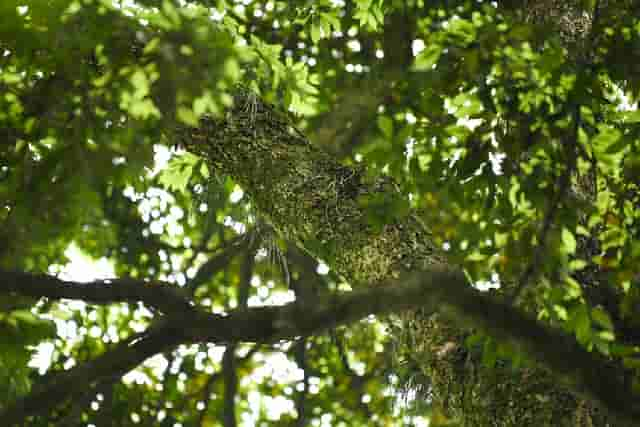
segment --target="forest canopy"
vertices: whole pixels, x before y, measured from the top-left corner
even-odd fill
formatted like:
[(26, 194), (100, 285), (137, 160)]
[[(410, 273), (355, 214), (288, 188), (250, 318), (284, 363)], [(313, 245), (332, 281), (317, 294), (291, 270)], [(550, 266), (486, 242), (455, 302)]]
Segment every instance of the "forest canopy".
[(52, 426), (507, 426), (632, 426), (640, 424), (640, 4), (632, 0), (447, 1), (405, 0), (33, 0), (0, 2), (0, 417), (5, 425)]

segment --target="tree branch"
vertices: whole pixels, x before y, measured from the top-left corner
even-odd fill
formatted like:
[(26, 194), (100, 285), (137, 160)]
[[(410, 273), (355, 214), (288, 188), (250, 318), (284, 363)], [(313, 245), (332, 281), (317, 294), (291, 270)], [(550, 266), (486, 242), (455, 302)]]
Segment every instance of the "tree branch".
[(179, 324), (168, 322), (162, 322), (150, 328), (140, 338), (134, 341), (126, 341), (121, 343), (113, 349), (86, 363), (66, 371), (55, 374), (50, 380), (43, 384), (34, 388), (32, 392), (7, 407), (0, 415), (6, 426), (23, 425), (27, 418), (45, 413), (66, 400), (69, 396), (110, 378), (119, 377), (137, 366), (149, 357), (173, 347), (179, 344), (182, 336), (179, 332)]
[(462, 272), (446, 268), (434, 268), (429, 272), (413, 273), (403, 284), (391, 283), (366, 290), (319, 300), (315, 306), (302, 309), (294, 303), (279, 307), (261, 307), (235, 312), (226, 317), (198, 313), (194, 319), (190, 319), (192, 339), (199, 341), (248, 341), (269, 342), (314, 334), (334, 326), (352, 322), (372, 314), (378, 315), (419, 308), (429, 311), (443, 311), (462, 326), (481, 327), (496, 337), (509, 342), (533, 360), (554, 373), (560, 381), (577, 394), (597, 402), (620, 420), (630, 422), (640, 416), (640, 404), (624, 381), (618, 368), (580, 346), (574, 339), (544, 325), (520, 311), (470, 287)]
[(121, 345), (86, 364), (59, 374), (49, 383), (16, 403), (3, 414), (3, 419), (16, 422), (25, 416), (44, 412), (63, 400), (74, 387), (84, 387), (118, 372), (123, 374), (151, 356), (180, 343), (206, 342), (227, 343), (244, 341), (259, 342), (272, 342), (316, 334), (326, 329), (358, 320), (372, 314), (379, 315), (419, 308), (428, 311), (440, 310), (464, 326), (481, 327), (493, 335), (509, 342), (532, 359), (555, 373), (559, 381), (580, 395), (592, 399), (622, 421), (630, 422), (640, 416), (640, 404), (623, 379), (619, 370), (596, 355), (580, 347), (575, 340), (556, 330), (550, 329), (516, 309), (470, 287), (463, 273), (454, 269), (433, 267), (430, 271), (414, 273), (401, 282), (390, 282), (368, 289), (318, 299), (316, 305), (302, 308), (294, 302), (283, 306), (256, 307), (236, 310), (224, 316), (193, 310), (188, 314), (170, 315), (133, 344)]
[(510, 302), (517, 302), (525, 287), (535, 278), (539, 277), (539, 270), (544, 258), (544, 253), (547, 247), (547, 237), (549, 232), (553, 226), (564, 199), (570, 187), (572, 175), (576, 167), (576, 158), (575, 149), (578, 139), (578, 133), (581, 121), (579, 105), (575, 105), (572, 112), (572, 118), (573, 122), (571, 134), (564, 142), (567, 165), (559, 178), (554, 190), (542, 223), (538, 238), (538, 245), (534, 250), (532, 258), (529, 264), (518, 281), (518, 284), (510, 298)]
[(185, 287), (185, 288), (191, 295), (195, 292), (197, 288), (201, 286), (208, 281), (219, 271), (226, 267), (233, 257), (249, 247), (249, 243), (244, 235), (239, 235), (223, 246), (222, 250), (204, 263), (198, 270), (193, 279), (189, 280)]
[(108, 304), (118, 302), (142, 302), (165, 313), (183, 313), (193, 310), (193, 304), (180, 293), (178, 289), (169, 284), (139, 280), (127, 278), (98, 280), (86, 283), (61, 280), (51, 275), (43, 274), (0, 270), (0, 293), (6, 293), (39, 298), (44, 297), (55, 299), (76, 299), (96, 304)]
[(309, 384), (309, 376), (307, 364), (307, 360), (306, 347), (308, 340), (306, 337), (302, 337), (295, 343), (294, 353), (295, 361), (299, 369), (301, 369), (303, 373), (302, 386), (303, 384), (302, 390), (297, 391), (295, 398), (295, 405), (297, 416), (295, 426), (300, 427), (307, 425), (308, 418), (306, 409)]
[[(224, 381), (223, 408), (223, 422), (225, 427), (237, 427), (235, 398), (238, 392), (238, 376), (236, 354), (237, 345), (236, 342), (228, 344), (223, 355), (222, 366), (222, 373)], [(254, 270), (254, 251), (250, 250), (246, 254), (242, 263), (240, 271), (240, 279), (238, 289), (238, 306), (241, 310), (247, 308), (252, 275)]]
[(223, 356), (222, 365), (222, 372), (224, 380), (223, 407), (223, 423), (224, 427), (237, 427), (237, 422), (235, 413), (236, 411), (235, 398), (237, 393), (238, 383), (238, 377), (235, 357), (236, 345), (235, 343), (231, 343), (226, 348)]

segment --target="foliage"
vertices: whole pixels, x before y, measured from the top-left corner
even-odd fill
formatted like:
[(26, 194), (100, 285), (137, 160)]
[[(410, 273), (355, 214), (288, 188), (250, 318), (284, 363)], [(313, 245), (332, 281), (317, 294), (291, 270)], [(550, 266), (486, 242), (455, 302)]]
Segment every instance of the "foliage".
[[(340, 206), (367, 211), (362, 227), (377, 233), (411, 216), (451, 264), (462, 268), (472, 283), (499, 285), (498, 297), (577, 341), (582, 348), (622, 368), (632, 389), (640, 392), (640, 113), (636, 107), (640, 96), (640, 11), (636, 2), (547, 2), (547, 13), (528, 2), (422, 1), (218, 1), (4, 0), (0, 6), (0, 186), (0, 270), (73, 274), (73, 246), (109, 267), (102, 274), (169, 283), (197, 305), (212, 313), (342, 293), (363, 283), (350, 282), (337, 258), (342, 248), (325, 248), (322, 235), (301, 243), (272, 225), (279, 222), (260, 209), (271, 197), (269, 181), (257, 195), (211, 167), (229, 159), (200, 157), (175, 141), (176, 130), (201, 126), (201, 119), (229, 122), (236, 94), (252, 93), (235, 128), (260, 151), (258, 104), (266, 102), (296, 136), (304, 135), (341, 162), (342, 194), (335, 183), (310, 176), (323, 165), (290, 164), (310, 179), (295, 188), (335, 197), (334, 206), (320, 206), (329, 223), (340, 223)], [(407, 334), (370, 319), (291, 342), (259, 344), (185, 344), (152, 358), (124, 378), (86, 385), (86, 391), (29, 425), (57, 425), (66, 422), (161, 425), (234, 425), (229, 417), (247, 425), (418, 425), (416, 407), (439, 421), (442, 409), (427, 399), (403, 402), (400, 389), (418, 377), (427, 396), (432, 389), (423, 369), (405, 350)], [(91, 360), (153, 324), (159, 313), (144, 303), (94, 304), (21, 297), (12, 291), (1, 307), (0, 410), (42, 380), (31, 360), (51, 349), (47, 371), (62, 371)], [(528, 366), (528, 353), (481, 330), (472, 330), (461, 338), (468, 351), (489, 369)], [(350, 194), (346, 185), (368, 185), (378, 192)], [(274, 151), (275, 177), (284, 173), (275, 162), (288, 154)], [(267, 166), (245, 172), (257, 178), (267, 175)], [(281, 220), (293, 223), (305, 215), (301, 213)], [(555, 18), (583, 16), (586, 21)], [(384, 264), (375, 258), (361, 264)]]

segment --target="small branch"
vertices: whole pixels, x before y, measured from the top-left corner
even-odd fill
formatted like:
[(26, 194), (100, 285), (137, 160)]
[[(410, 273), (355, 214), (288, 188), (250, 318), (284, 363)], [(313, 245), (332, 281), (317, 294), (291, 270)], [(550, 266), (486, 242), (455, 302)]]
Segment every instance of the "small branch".
[[(224, 353), (222, 363), (222, 373), (224, 380), (223, 422), (225, 427), (237, 427), (235, 399), (238, 391), (238, 378), (236, 353), (237, 344), (234, 342), (227, 346)], [(240, 270), (240, 280), (238, 292), (238, 307), (242, 310), (247, 308), (250, 288), (251, 279), (254, 269), (254, 252), (252, 247), (245, 256)]]
[(195, 425), (199, 427), (205, 427), (205, 420), (211, 400), (211, 393), (216, 382), (220, 377), (220, 373), (215, 373), (210, 376), (205, 386), (202, 391), (202, 400), (204, 403), (204, 408), (200, 412), (197, 420)]
[(80, 418), (83, 412), (95, 397), (99, 393), (109, 390), (120, 377), (119, 375), (115, 377), (109, 378), (84, 391), (82, 395), (78, 399), (74, 399), (71, 409), (69, 414), (59, 421), (56, 421), (56, 425), (63, 427), (69, 427), (77, 425)]
[[(215, 373), (210, 376), (205, 385), (200, 391), (202, 400), (205, 406), (200, 412), (195, 425), (200, 427), (204, 427), (206, 417), (211, 400), (210, 396), (216, 381), (222, 377), (223, 372), (221, 371)], [(237, 359), (236, 368), (238, 368), (242, 366), (251, 359), (251, 357), (262, 347), (259, 345), (254, 345), (247, 353), (247, 354), (238, 360)]]
[(235, 398), (237, 393), (238, 381), (238, 377), (236, 369), (235, 350), (237, 345), (233, 344), (229, 344), (226, 348), (223, 356), (222, 365), (222, 372), (224, 380), (223, 423), (224, 427), (237, 427), (237, 422), (235, 412)]
[[(165, 391), (168, 389), (169, 381), (172, 376), (171, 372), (171, 367), (175, 360), (175, 351), (170, 351), (162, 354), (167, 361), (167, 366), (163, 374), (162, 385), (162, 390)], [(164, 408), (166, 401), (164, 397), (159, 399), (156, 405), (156, 413), (157, 413)]]
[(84, 283), (62, 280), (50, 275), (44, 274), (0, 270), (0, 293), (7, 293), (38, 298), (43, 297), (54, 299), (76, 299), (95, 304), (107, 304), (119, 302), (142, 302), (165, 313), (183, 313), (193, 310), (193, 305), (173, 285), (157, 282), (149, 282), (127, 278), (98, 280), (92, 282)]
[(575, 149), (578, 139), (578, 133), (581, 119), (580, 116), (580, 105), (575, 105), (573, 116), (572, 140), (565, 141), (565, 153), (568, 163), (558, 181), (557, 188), (553, 195), (548, 209), (543, 220), (543, 224), (538, 237), (538, 245), (534, 250), (533, 258), (527, 268), (518, 281), (518, 284), (513, 293), (510, 299), (512, 303), (517, 301), (525, 287), (539, 274), (540, 267), (544, 258), (544, 253), (546, 249), (546, 242), (548, 234), (554, 222), (563, 199), (566, 195), (571, 183), (571, 176), (576, 168)]
[(362, 401), (362, 397), (365, 392), (364, 387), (369, 380), (374, 377), (374, 371), (367, 372), (362, 375), (358, 375), (356, 371), (353, 369), (348, 360), (347, 352), (342, 337), (338, 335), (336, 331), (332, 331), (332, 340), (336, 347), (342, 364), (346, 372), (346, 378), (349, 382), (349, 388), (357, 392), (359, 397), (356, 404), (363, 412), (367, 417), (371, 416), (371, 411), (368, 406)]
[(221, 251), (221, 252), (211, 258), (202, 265), (198, 270), (195, 276), (189, 281), (185, 287), (189, 294), (193, 294), (197, 288), (201, 286), (211, 279), (216, 273), (226, 267), (234, 256), (240, 253), (242, 250), (248, 247), (245, 236), (241, 235), (235, 238), (226, 244)]
[(565, 193), (568, 186), (570, 174), (569, 168), (566, 168), (559, 180), (558, 189), (553, 196), (548, 209), (544, 216), (543, 223), (538, 236), (538, 244), (534, 251), (531, 261), (519, 279), (518, 284), (513, 293), (510, 299), (511, 302), (516, 302), (519, 298), (526, 287), (538, 276), (540, 267), (544, 258), (544, 254), (546, 249), (546, 242), (548, 234), (554, 222), (560, 203), (562, 195)]
[[(291, 257), (296, 260), (296, 265), (302, 269), (300, 278), (291, 280), (289, 284), (295, 295), (295, 303), (302, 307), (315, 301), (317, 296), (317, 290), (321, 284), (315, 269), (317, 261), (296, 247), (294, 243), (290, 243), (288, 248), (287, 257)], [(303, 427), (307, 425), (307, 413), (306, 409), (309, 384), (309, 368), (307, 362), (307, 356), (306, 347), (307, 343), (312, 341), (306, 336), (302, 336), (295, 344), (293, 349), (294, 355), (294, 359), (299, 369), (303, 370), (302, 389), (297, 392), (295, 398), (295, 407), (297, 415), (295, 426), (299, 427)]]
[(309, 383), (309, 377), (307, 365), (306, 345), (308, 340), (303, 337), (295, 344), (294, 354), (295, 356), (295, 361), (298, 366), (303, 372), (303, 381), (302, 379), (303, 389), (298, 392), (295, 399), (295, 406), (297, 414), (296, 425), (298, 427), (303, 427), (307, 425), (306, 405)]
[(97, 415), (96, 425), (110, 425), (113, 419), (114, 401), (114, 390), (116, 383), (120, 380), (121, 376), (116, 376), (111, 379), (107, 381), (108, 385), (103, 391), (103, 400), (100, 406), (99, 411)]
[(318, 261), (299, 247), (294, 242), (287, 242), (286, 258), (292, 261), (288, 271), (298, 273), (299, 279), (291, 279), (289, 284), (291, 289), (295, 294), (296, 300), (299, 304), (304, 305), (308, 303), (313, 304), (321, 291), (329, 292), (324, 278), (316, 272)]
[(239, 280), (240, 280), (238, 292), (238, 307), (241, 309), (246, 309), (248, 305), (249, 294), (251, 286), (251, 279), (253, 275), (255, 263), (255, 250), (252, 248), (246, 255), (241, 266), (240, 276)]

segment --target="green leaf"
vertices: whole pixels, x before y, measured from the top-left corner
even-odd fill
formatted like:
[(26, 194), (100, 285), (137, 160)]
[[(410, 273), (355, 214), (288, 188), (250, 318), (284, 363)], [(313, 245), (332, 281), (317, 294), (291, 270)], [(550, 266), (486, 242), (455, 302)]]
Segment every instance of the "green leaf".
[(341, 23), (339, 18), (333, 13), (322, 13), (321, 15), (322, 19), (326, 21), (330, 24), (334, 31), (340, 31), (341, 29)]
[(310, 30), (311, 41), (316, 45), (321, 38), (321, 30), (320, 25), (315, 19), (312, 24)]
[(483, 254), (478, 251), (473, 251), (473, 252), (466, 256), (464, 260), (472, 262), (477, 262), (486, 260), (487, 256)]
[(186, 190), (189, 181), (193, 173), (193, 169), (199, 161), (198, 157), (190, 153), (184, 153), (183, 155), (172, 158), (165, 169), (161, 171), (159, 178), (159, 182), (170, 190), (180, 191), (182, 192)]
[(193, 112), (197, 118), (201, 117), (203, 114), (210, 113), (216, 113), (219, 111), (219, 107), (214, 100), (212, 95), (209, 90), (205, 90), (204, 93), (193, 101)]
[(465, 345), (469, 347), (473, 347), (482, 343), (487, 338), (481, 334), (476, 332), (471, 335), (468, 336), (465, 340)]
[(614, 325), (608, 312), (607, 312), (601, 307), (593, 307), (591, 314), (593, 321), (605, 329), (611, 332), (614, 328)]
[(593, 342), (594, 345), (597, 350), (601, 353), (607, 356), (609, 356), (610, 352), (610, 341), (614, 338), (608, 339), (609, 338), (605, 338), (600, 334), (599, 334), (594, 337)]
[(386, 116), (378, 116), (377, 121), (378, 126), (382, 132), (385, 137), (390, 141), (393, 137), (393, 120), (390, 118)]
[(578, 271), (583, 269), (588, 265), (586, 261), (580, 259), (576, 259), (569, 262), (568, 267), (570, 271)]
[(566, 254), (571, 254), (575, 253), (577, 246), (576, 240), (574, 236), (568, 228), (564, 227), (561, 233), (561, 239), (563, 244), (563, 248)]
[(587, 345), (591, 340), (592, 335), (591, 320), (589, 313), (585, 305), (580, 305), (573, 310), (573, 320), (574, 328), (577, 340), (583, 345)]
[(173, 27), (177, 27), (181, 24), (181, 19), (179, 11), (172, 3), (172, 2), (168, 0), (164, 0), (162, 3), (162, 10), (164, 14), (170, 21)]
[(620, 117), (624, 122), (629, 123), (640, 123), (640, 110), (635, 109), (637, 110), (631, 111), (625, 111), (620, 113)]
[(482, 362), (485, 367), (491, 368), (495, 366), (498, 356), (497, 346), (494, 340), (490, 339), (486, 339), (484, 342), (482, 354)]
[(206, 179), (208, 179), (210, 176), (209, 168), (205, 162), (202, 162), (201, 164), (200, 171), (201, 175)]
[(432, 44), (428, 46), (416, 57), (414, 65), (412, 67), (412, 71), (431, 71), (436, 63), (437, 63), (442, 53), (442, 47), (436, 44)]
[(176, 115), (179, 121), (189, 126), (196, 127), (198, 124), (198, 117), (192, 108), (190, 108), (183, 106), (178, 106), (176, 111)]

